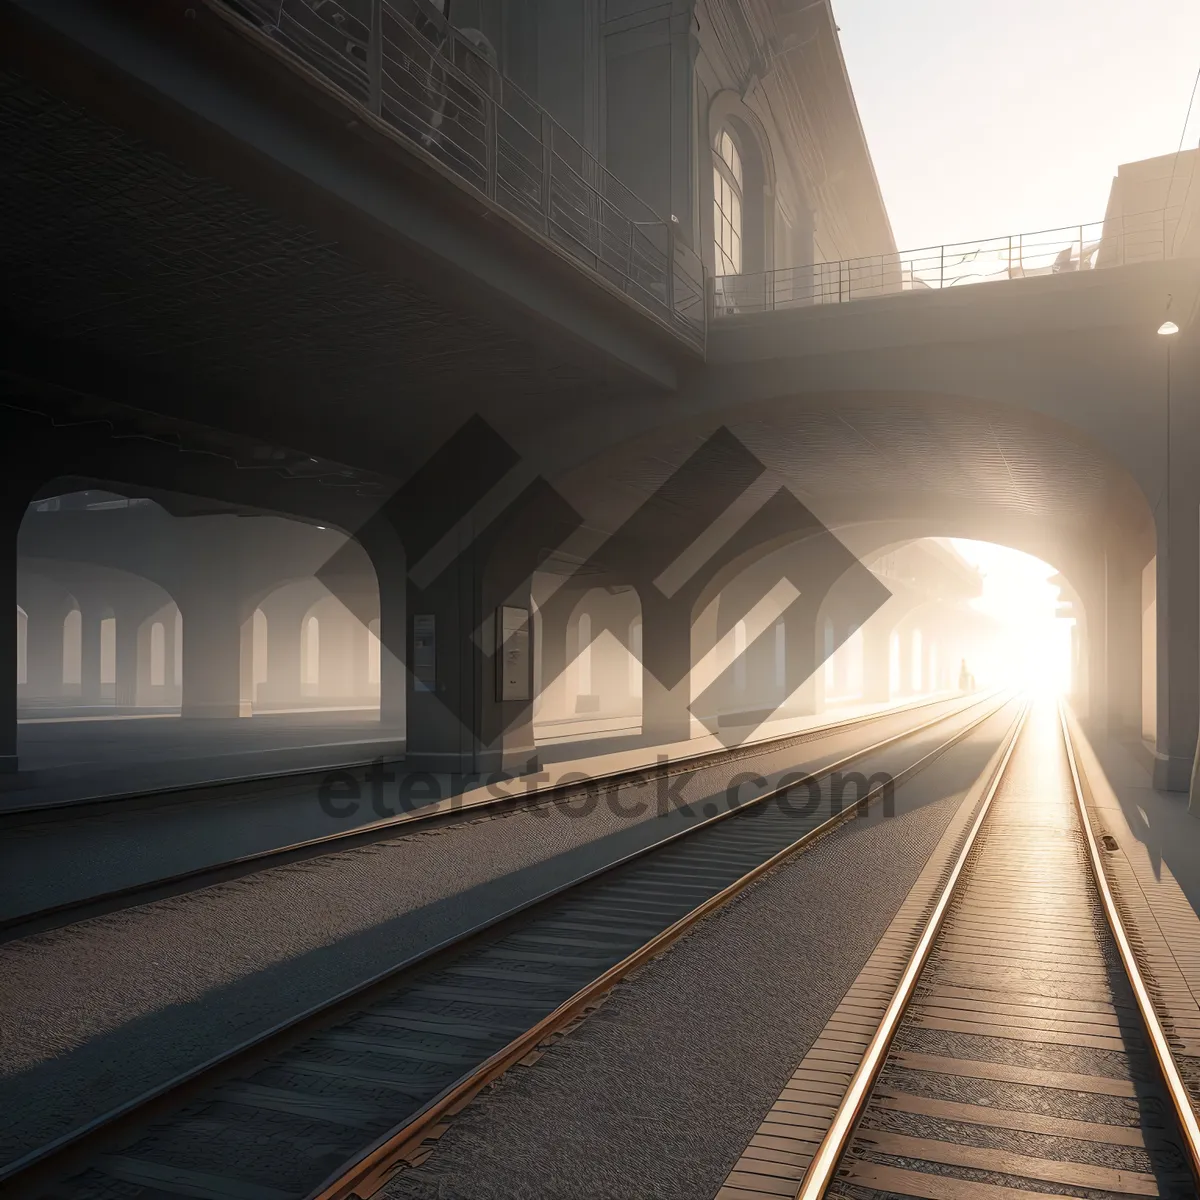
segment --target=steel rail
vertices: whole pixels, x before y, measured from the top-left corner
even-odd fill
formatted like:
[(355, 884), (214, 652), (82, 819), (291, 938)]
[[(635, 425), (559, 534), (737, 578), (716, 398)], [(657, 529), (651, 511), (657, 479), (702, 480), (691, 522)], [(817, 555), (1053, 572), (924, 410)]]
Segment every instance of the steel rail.
[(1101, 851), (1090, 820), (1064, 703), (1059, 701), (1059, 714), (1073, 785), (1075, 803), (1088, 851), (1089, 865), (1106, 917), (1134, 995), (1183, 1137), (1188, 1164), (1200, 1195), (1200, 1124), (1136, 956), (1117, 903), (1108, 880)]
[(796, 1194), (797, 1200), (821, 1200), (830, 1184), (871, 1092), (934, 944), (970, 853), (991, 806), (1028, 716), (1029, 704), (1026, 700), (970, 829), (880, 1023), (814, 1156)]
[[(400, 1125), (386, 1133), (349, 1166), (338, 1169), (305, 1200), (347, 1200), (373, 1194), (442, 1121), (464, 1107), (476, 1094), (556, 1033), (574, 1021), (616, 983), (666, 950), (701, 920), (730, 901), (752, 883), (868, 807), (886, 791), (885, 785), (878, 785), (841, 812), (835, 814), (726, 886), (585, 986), (523, 1034), (518, 1036)], [(1009, 693), (1002, 701), (893, 777), (893, 787), (919, 773), (1013, 702)], [(762, 797), (766, 799), (788, 791), (793, 784)]]
[[(0, 1165), (0, 1182), (10, 1189), (42, 1171), (56, 1157), (79, 1154), (84, 1144), (107, 1136), (148, 1109), (157, 1111), (190, 1097), (209, 1079), (270, 1055), (271, 1047), (293, 1042), (312, 1026), (328, 1022), (338, 1011), (360, 1006), (367, 995), (396, 986), (403, 975), (471, 941), (516, 916), (723, 821), (740, 815), (798, 787), (801, 781), (794, 778), (784, 786), (774, 788), (606, 864), (590, 870), (504, 910), (273, 1025), (6, 1164)], [(877, 752), (915, 736), (954, 717), (961, 716), (997, 693), (855, 750), (819, 768), (804, 778), (821, 779)], [(880, 795), (883, 788), (876, 788), (805, 835), (805, 844), (855, 814)], [(925, 764), (963, 738), (1012, 701), (1011, 693), (1005, 693), (998, 704), (913, 765)], [(428, 1105), (444, 1110), (441, 1098), (436, 1098)], [(894, 778), (898, 781), (914, 771), (912, 766)], [(413, 1120), (422, 1120), (423, 1109)]]
[[(504, 812), (550, 804), (579, 792), (579, 780), (510, 794), (492, 795), (467, 802), (454, 797), (353, 827), (192, 868), (0, 919), (0, 943), (177, 893), (186, 884), (190, 890), (278, 865), (377, 840), (412, 826), (447, 826), (459, 820), (475, 820), (498, 809)], [(663, 764), (637, 766), (596, 775), (584, 786), (605, 791), (751, 758), (885, 718), (949, 702), (954, 697), (941, 697), (845, 719), (778, 736), (702, 752)], [(272, 776), (269, 782), (294, 784), (306, 777), (356, 769), (348, 765), (315, 772), (307, 767), (291, 775)], [(202, 790), (206, 785), (191, 785), (185, 791)], [(979, 703), (999, 693), (992, 691), (984, 694)], [(136, 798), (150, 797), (154, 793), (133, 793)], [(260, 777), (250, 777), (245, 783), (257, 783)], [(355, 767), (376, 765), (377, 759)], [(174, 788), (167, 795), (168, 804), (174, 797)]]

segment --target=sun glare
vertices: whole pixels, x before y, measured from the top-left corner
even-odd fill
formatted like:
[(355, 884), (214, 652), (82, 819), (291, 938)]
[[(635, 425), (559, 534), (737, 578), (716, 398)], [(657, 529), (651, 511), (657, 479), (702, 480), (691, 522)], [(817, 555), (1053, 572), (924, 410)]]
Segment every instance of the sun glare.
[(1041, 693), (1062, 694), (1071, 689), (1074, 617), (1062, 615), (1070, 606), (1062, 598), (1060, 586), (1052, 581), (1057, 569), (1021, 551), (989, 543), (954, 539), (949, 542), (956, 553), (981, 573), (981, 595), (971, 602), (972, 607), (995, 623), (992, 636), (981, 639), (975, 651), (978, 665), (972, 667), (978, 682), (993, 685), (1016, 685)]

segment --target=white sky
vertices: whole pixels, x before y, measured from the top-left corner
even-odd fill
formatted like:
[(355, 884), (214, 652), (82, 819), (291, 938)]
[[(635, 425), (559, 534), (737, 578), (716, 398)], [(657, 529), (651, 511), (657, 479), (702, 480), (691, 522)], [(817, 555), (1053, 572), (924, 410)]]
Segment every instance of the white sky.
[[(1118, 164), (1176, 152), (1200, 58), (1200, 0), (879, 0), (833, 0), (845, 59), (899, 250), (1098, 221), (1104, 214), (1110, 183)], [(1185, 148), (1200, 141), (1200, 97), (1188, 125)]]
[(979, 672), (981, 677), (990, 676), (996, 682), (1002, 674), (1024, 682), (1044, 684), (1063, 691), (1070, 683), (1071, 618), (1062, 619), (1058, 616), (1059, 586), (1047, 581), (1057, 573), (1054, 567), (1024, 552), (985, 542), (949, 539), (952, 548), (983, 575), (982, 594), (971, 606), (1001, 622), (1005, 629), (999, 644), (983, 657)]

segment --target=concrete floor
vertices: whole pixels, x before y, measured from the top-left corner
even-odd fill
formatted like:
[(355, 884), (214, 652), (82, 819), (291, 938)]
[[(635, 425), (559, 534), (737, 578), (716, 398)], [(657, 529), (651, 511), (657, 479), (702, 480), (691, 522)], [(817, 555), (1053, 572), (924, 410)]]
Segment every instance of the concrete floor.
[[(0, 1012), (3, 1026), (20, 1034), (0, 1041), (0, 1160), (7, 1160), (287, 1017), (589, 869), (611, 862), (720, 807), (729, 781), (728, 767), (700, 770), (675, 797), (660, 796), (656, 785), (621, 790), (622, 805), (644, 797), (646, 813), (632, 818), (603, 803), (584, 815), (551, 807), (404, 837), (277, 868), (0, 946)], [(890, 883), (892, 854), (908, 859), (884, 830), (864, 861), (815, 878), (798, 927), (820, 928), (821, 954), (859, 953), (858, 936), (849, 936), (861, 919), (870, 942), (874, 909), (886, 910), (904, 894), (903, 874)], [(768, 782), (804, 764), (813, 769), (862, 745), (862, 730), (831, 733), (805, 746), (802, 763), (795, 750), (765, 749), (752, 765)], [(947, 735), (945, 727), (904, 743), (903, 762), (915, 759)], [(911, 716), (896, 714), (871, 727), (871, 740), (911, 725)], [(861, 768), (898, 770), (897, 753), (884, 751)], [(866, 887), (862, 914), (854, 912), (853, 888)], [(940, 812), (931, 798), (922, 811)]]

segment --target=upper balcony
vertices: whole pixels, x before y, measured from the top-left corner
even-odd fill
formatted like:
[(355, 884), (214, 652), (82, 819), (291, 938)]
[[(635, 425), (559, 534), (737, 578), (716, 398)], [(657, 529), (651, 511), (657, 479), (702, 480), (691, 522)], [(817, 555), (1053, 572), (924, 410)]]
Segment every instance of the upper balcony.
[(444, 175), (632, 301), (696, 350), (704, 350), (707, 316), (703, 267), (695, 253), (675, 237), (675, 222), (661, 217), (627, 188), (541, 107), (496, 68), (486, 44), (455, 28), (427, 0), (206, 0), (207, 6), (335, 96), (365, 122), (398, 141)]
[(712, 314), (715, 321), (750, 314), (842, 304), (858, 300), (910, 293), (929, 293), (981, 283), (1062, 275), (1128, 265), (1160, 262), (1200, 251), (1200, 228), (1194, 228), (1183, 203), (1131, 214), (1111, 214), (1099, 222), (834, 262), (826, 262), (750, 274), (716, 277), (712, 289)]

